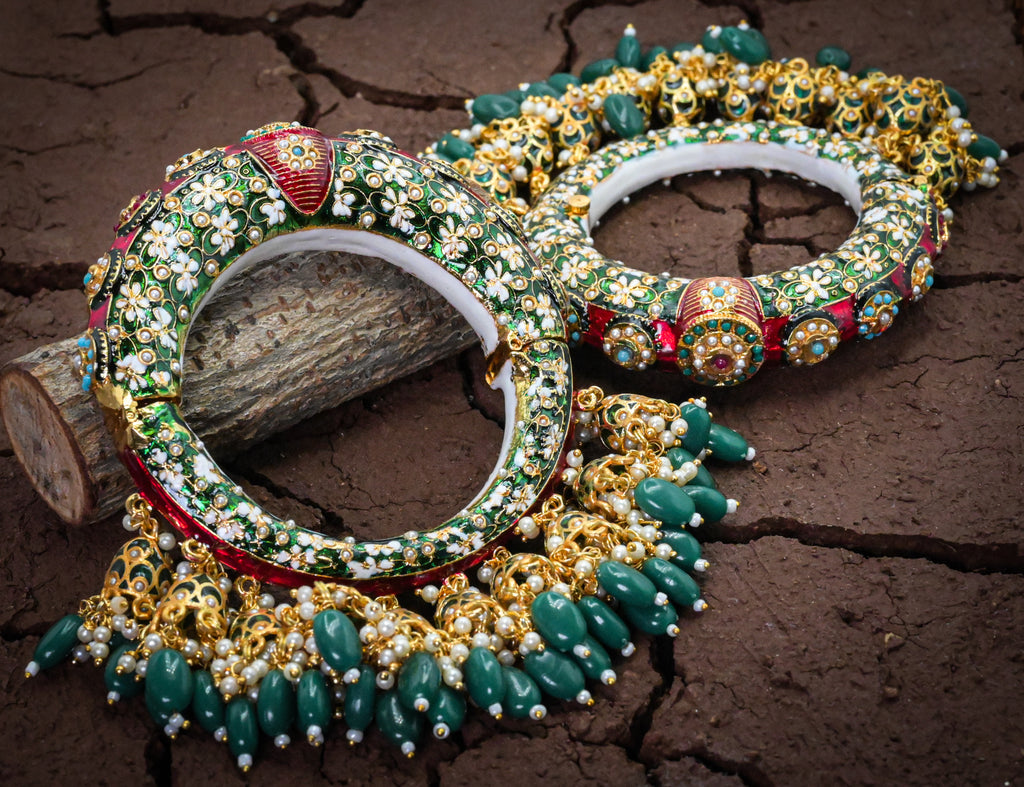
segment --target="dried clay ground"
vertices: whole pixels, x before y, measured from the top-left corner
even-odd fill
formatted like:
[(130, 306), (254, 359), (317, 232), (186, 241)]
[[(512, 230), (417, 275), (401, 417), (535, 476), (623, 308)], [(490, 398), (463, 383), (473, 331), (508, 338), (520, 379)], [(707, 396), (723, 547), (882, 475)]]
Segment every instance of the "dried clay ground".
[[(224, 144), (270, 120), (300, 120), (330, 132), (376, 127), (413, 151), (463, 123), (462, 101), (607, 56), (629, 21), (648, 45), (695, 39), (708, 24), (749, 20), (766, 32), (775, 57), (812, 56), (825, 43), (845, 46), (860, 66), (944, 79), (969, 98), (976, 127), (1010, 151), (997, 190), (957, 195), (952, 243), (940, 263), (934, 291), (877, 341), (853, 344), (814, 370), (773, 369), (740, 389), (707, 394), (716, 418), (746, 433), (759, 451), (756, 464), (717, 471), (721, 486), (743, 504), (737, 514), (700, 534), (713, 567), (702, 583), (710, 610), (685, 621), (678, 640), (639, 638), (637, 655), (618, 664), (619, 680), (590, 709), (557, 704), (542, 723), (493, 722), (478, 711), (450, 741), (430, 741), (409, 761), (375, 733), (351, 749), (337, 728), (321, 750), (299, 743), (282, 752), (265, 745), (251, 774), (241, 776), (224, 748), (193, 729), (169, 743), (136, 700), (108, 708), (99, 671), (65, 665), (29, 682), (21, 674), (42, 631), (94, 590), (123, 534), (117, 518), (80, 528), (66, 526), (36, 497), (5, 437), (0, 438), (0, 780), (4, 784), (359, 784), (859, 785), (1024, 784), (1024, 538), (1019, 522), (1022, 493), (1024, 238), (1024, 70), (1020, 9), (1008, 0), (657, 2), (350, 2), (339, 4), (227, 0), (12, 2), (0, 27), (0, 361), (83, 329), (86, 307), (77, 286), (88, 264), (108, 247), (115, 217), (128, 198), (161, 179), (164, 166), (191, 149)], [(500, 400), (482, 384), (481, 354), (473, 349), (275, 436), (225, 465), (269, 506), (327, 530), (382, 534), (443, 519), (474, 491), (488, 474), (502, 436)], [(604, 252), (655, 272), (749, 274), (798, 264), (841, 243), (855, 218), (835, 195), (787, 178), (742, 172), (681, 178), (645, 191), (607, 217), (595, 239)], [(579, 354), (578, 382), (680, 399), (697, 393), (671, 375), (612, 372), (596, 353)]]

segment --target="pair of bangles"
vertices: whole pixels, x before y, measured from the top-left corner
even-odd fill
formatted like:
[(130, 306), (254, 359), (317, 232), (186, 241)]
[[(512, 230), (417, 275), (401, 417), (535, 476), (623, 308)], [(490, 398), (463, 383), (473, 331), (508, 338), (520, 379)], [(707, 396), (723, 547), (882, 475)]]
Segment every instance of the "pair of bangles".
[[(741, 436), (712, 420), (700, 399), (676, 404), (637, 395), (573, 389), (570, 348), (582, 342), (597, 344), (623, 367), (676, 366), (694, 382), (732, 386), (769, 363), (815, 364), (844, 339), (886, 331), (901, 302), (920, 298), (932, 284), (933, 261), (948, 239), (949, 199), (959, 186), (994, 185), (1000, 149), (971, 130), (962, 97), (937, 81), (849, 73), (848, 56), (833, 47), (820, 52), (814, 68), (802, 60), (770, 61), (763, 36), (743, 25), (709, 29), (700, 44), (643, 52), (630, 28), (611, 59), (469, 103), (474, 126), (448, 135), (420, 156), (408, 156), (380, 133), (362, 131), (330, 137), (296, 124), (273, 124), (249, 133), (237, 145), (193, 152), (169, 167), (163, 185), (138, 197), (122, 214), (113, 245), (85, 277), (91, 315), (77, 358), (84, 387), (94, 392), (136, 486), (123, 522), (133, 535), (111, 562), (100, 592), (53, 626), (35, 650), (30, 675), (67, 658), (104, 664), (110, 700), (143, 693), (150, 714), (173, 737), (192, 720), (228, 743), (241, 768), (251, 766), (261, 733), (286, 746), (294, 730), (318, 744), (338, 717), (355, 743), (372, 724), (410, 755), (426, 727), (442, 738), (459, 729), (470, 701), (495, 716), (542, 717), (545, 698), (591, 703), (587, 682), (615, 680), (613, 653), (631, 654), (633, 632), (675, 635), (681, 611), (705, 608), (695, 576), (707, 568), (689, 528), (724, 517), (736, 504), (719, 491), (703, 460), (741, 461), (754, 455)], [(219, 286), (244, 268), (285, 251), (342, 250), (382, 257), (436, 288), (468, 319), (487, 354), (487, 381), (505, 396), (505, 435), (497, 464), (483, 488), (459, 513), (437, 527), (372, 541), (323, 535), (266, 512), (221, 470), (181, 415), (182, 361), (190, 323)], [(589, 229), (612, 203), (644, 185), (688, 171), (751, 168), (787, 171), (838, 190), (859, 213), (858, 226), (838, 250), (790, 270), (749, 279), (721, 276), (684, 280), (638, 272), (595, 251)], [(419, 598), (403, 605), (395, 594), (412, 589)], [(292, 587), (288, 601), (267, 587)]]

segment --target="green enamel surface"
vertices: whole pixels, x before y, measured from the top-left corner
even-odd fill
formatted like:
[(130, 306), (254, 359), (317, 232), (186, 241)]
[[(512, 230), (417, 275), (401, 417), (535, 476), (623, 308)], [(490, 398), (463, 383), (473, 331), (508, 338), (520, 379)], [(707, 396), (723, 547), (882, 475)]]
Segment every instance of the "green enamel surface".
[(256, 709), (259, 726), (266, 735), (274, 737), (287, 733), (293, 725), (297, 716), (297, 707), (295, 691), (281, 669), (270, 670), (260, 683)]
[(589, 633), (607, 647), (616, 650), (622, 650), (630, 643), (630, 632), (626, 625), (614, 610), (605, 602), (595, 596), (584, 596), (576, 603), (586, 620)]
[(373, 720), (377, 690), (374, 671), (368, 665), (361, 665), (359, 681), (347, 686), (344, 703), (344, 716), (348, 729), (362, 731), (367, 729)]
[(702, 549), (699, 542), (687, 531), (662, 531), (661, 536), (661, 541), (668, 544), (676, 552), (676, 556), (671, 559), (672, 563), (686, 570), (693, 570), (695, 562), (702, 558)]
[(296, 687), (296, 725), (303, 734), (312, 726), (318, 727), (325, 733), (332, 719), (332, 705), (330, 693), (324, 676), (317, 670), (305, 670), (301, 676)]
[(605, 119), (614, 132), (621, 138), (630, 138), (642, 133), (645, 125), (645, 119), (642, 113), (631, 96), (620, 94), (611, 94), (603, 102), (603, 110)]
[(837, 46), (825, 46), (818, 51), (815, 57), (815, 63), (820, 66), (834, 66), (842, 71), (849, 71), (852, 64), (852, 59), (849, 53), (845, 50)]
[(192, 672), (184, 656), (177, 650), (168, 648), (159, 650), (149, 658), (145, 683), (145, 695), (147, 706), (162, 717), (187, 710), (192, 701), (194, 682)]
[(669, 527), (683, 527), (689, 524), (695, 512), (694, 504), (687, 494), (678, 486), (670, 481), (656, 477), (649, 477), (641, 480), (634, 491), (634, 498), (638, 506), (652, 518), (660, 521)]
[(599, 583), (605, 591), (625, 604), (641, 606), (652, 604), (657, 591), (653, 583), (639, 572), (631, 567), (617, 561), (607, 560), (599, 565), (596, 572)]
[(423, 729), (423, 716), (407, 708), (400, 700), (396, 692), (392, 691), (384, 691), (377, 697), (375, 716), (378, 728), (385, 737), (393, 743), (400, 746), (405, 743), (410, 742), (414, 743), (419, 740)]
[(398, 675), (397, 692), (401, 700), (406, 707), (413, 710), (417, 710), (417, 704), (421, 701), (426, 701), (429, 707), (436, 701), (441, 684), (441, 673), (436, 661), (431, 654), (420, 651), (411, 655), (402, 666)]
[(227, 729), (227, 743), (232, 754), (236, 757), (255, 754), (259, 741), (259, 731), (255, 709), (251, 701), (246, 696), (236, 696), (227, 702), (225, 709), (225, 725)]
[(645, 633), (653, 635), (664, 635), (672, 625), (678, 621), (678, 614), (674, 606), (670, 603), (665, 605), (654, 605), (636, 606), (625, 604), (621, 605), (621, 611), (628, 621), (637, 629)]
[(119, 674), (117, 668), (118, 659), (123, 655), (136, 647), (135, 643), (125, 643), (110, 653), (104, 671), (104, 680), (108, 692), (116, 692), (123, 700), (140, 694), (144, 689), (144, 682), (137, 680), (134, 672)]
[(738, 432), (713, 421), (710, 426), (707, 446), (712, 455), (717, 459), (729, 462), (736, 462), (745, 460), (749, 449), (749, 445), (743, 436)]
[(65, 659), (73, 648), (78, 642), (77, 631), (84, 621), (79, 615), (69, 614), (57, 621), (42, 637), (34, 650), (33, 659), (41, 669), (48, 669)]
[(532, 603), (530, 609), (536, 630), (554, 647), (562, 651), (568, 651), (581, 642), (586, 634), (586, 622), (574, 603), (564, 595), (550, 590), (539, 594)]
[(316, 614), (313, 621), (313, 632), (318, 651), (329, 666), (339, 673), (343, 673), (359, 664), (362, 656), (362, 645), (355, 624), (341, 611), (334, 609), (325, 609)]
[(583, 671), (570, 657), (551, 649), (546, 649), (542, 652), (532, 651), (524, 657), (524, 668), (526, 672), (544, 692), (558, 699), (569, 701), (575, 699), (585, 688), (585, 679)]
[(502, 670), (505, 686), (505, 692), (504, 705), (509, 714), (514, 718), (528, 718), (532, 709), (543, 702), (541, 691), (536, 682), (527, 674), (518, 668), (503, 666)]
[(653, 557), (645, 560), (641, 568), (641, 572), (654, 583), (657, 588), (667, 596), (675, 604), (685, 607), (690, 607), (701, 597), (700, 589), (694, 579), (682, 569), (668, 561)]
[(727, 498), (717, 490), (706, 487), (689, 485), (681, 488), (692, 498), (697, 511), (703, 518), (706, 523), (714, 523), (720, 521), (728, 512)]
[(212, 675), (205, 669), (195, 669), (193, 673), (194, 686), (192, 704), (192, 715), (205, 731), (212, 734), (224, 727), (224, 702), (220, 693), (217, 689)]
[(504, 684), (500, 664), (494, 654), (486, 648), (480, 647), (473, 647), (463, 666), (463, 671), (467, 688), (470, 695), (479, 706), (486, 709), (496, 703), (501, 703), (504, 695)]

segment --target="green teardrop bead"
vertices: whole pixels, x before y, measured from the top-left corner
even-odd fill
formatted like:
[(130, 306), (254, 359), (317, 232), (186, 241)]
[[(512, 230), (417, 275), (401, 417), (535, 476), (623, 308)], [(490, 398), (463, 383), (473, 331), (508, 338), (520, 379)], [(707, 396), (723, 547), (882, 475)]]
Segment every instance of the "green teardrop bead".
[(589, 633), (607, 647), (621, 651), (630, 645), (630, 633), (628, 627), (608, 604), (595, 596), (583, 596), (577, 604), (586, 620)]
[(323, 659), (330, 667), (339, 673), (343, 673), (358, 665), (362, 656), (362, 648), (357, 629), (352, 621), (343, 613), (336, 609), (325, 609), (318, 613), (313, 619), (313, 633), (317, 648)]
[(696, 510), (693, 501), (681, 488), (672, 482), (658, 477), (648, 477), (639, 482), (634, 491), (634, 498), (636, 505), (652, 518), (663, 522), (666, 527), (677, 528), (689, 525)]
[(671, 47), (671, 52), (673, 56), (684, 52), (691, 52), (697, 46), (691, 42), (680, 42)]
[(519, 116), (521, 102), (503, 94), (484, 94), (473, 100), (472, 107), (472, 115), (477, 121), (486, 125), (492, 121)]
[(415, 745), (422, 734), (423, 726), (423, 716), (405, 706), (395, 691), (385, 691), (380, 693), (377, 699), (375, 714), (377, 726), (383, 735), (394, 744), (402, 748), (403, 753), (410, 754), (415, 750)]
[(445, 738), (460, 729), (464, 721), (467, 708), (466, 701), (463, 695), (459, 692), (446, 685), (441, 685), (436, 701), (432, 703), (427, 715), (432, 724), (433, 733), (436, 738)]
[(720, 35), (714, 35), (713, 28), (709, 27), (702, 36), (701, 41), (701, 45), (706, 52), (717, 54), (723, 52), (723, 46)]
[(594, 61), (584, 66), (580, 74), (581, 82), (585, 84), (590, 83), (601, 77), (611, 74), (614, 68), (618, 67), (618, 61), (613, 58), (607, 58)]
[(347, 686), (344, 705), (345, 719), (349, 729), (361, 732), (367, 729), (373, 720), (376, 694), (376, 677), (374, 672), (368, 665), (361, 665), (359, 669), (361, 674), (358, 681)]
[(157, 650), (149, 659), (146, 674), (145, 687), (146, 703), (151, 712), (156, 711), (154, 718), (163, 724), (171, 714), (185, 711), (191, 704), (194, 685), (193, 674), (184, 656), (178, 651), (171, 648)]
[(120, 657), (135, 647), (135, 643), (124, 643), (109, 656), (104, 671), (105, 684), (108, 692), (117, 694), (119, 699), (126, 699), (136, 696), (144, 690), (144, 682), (137, 680), (134, 672), (119, 674), (117, 668), (117, 663)]
[(531, 717), (533, 710), (541, 706), (542, 700), (541, 691), (536, 682), (527, 674), (521, 670), (514, 667), (503, 666), (502, 670), (505, 684), (505, 705), (510, 715), (514, 718), (524, 718)]
[(324, 675), (318, 670), (305, 670), (296, 685), (296, 726), (303, 735), (315, 737), (317, 732), (326, 733), (332, 719), (332, 704), (329, 690)]
[(760, 32), (752, 29), (742, 29), (735, 27), (727, 27), (722, 30), (719, 41), (723, 49), (741, 62), (753, 65), (759, 64), (770, 58), (770, 47)]
[(672, 563), (689, 571), (693, 570), (697, 561), (702, 559), (702, 549), (699, 542), (695, 539), (691, 533), (684, 531), (663, 531), (661, 535), (661, 541), (668, 544), (677, 554), (671, 559)]
[(667, 596), (674, 604), (685, 607), (692, 607), (701, 597), (700, 588), (694, 579), (682, 569), (668, 561), (653, 557), (646, 559), (641, 567), (641, 572), (654, 583), (657, 588)]
[(994, 140), (986, 136), (978, 134), (976, 139), (967, 149), (968, 154), (974, 158), (979, 159), (990, 157), (998, 161), (1001, 154), (1001, 149), (998, 143)]
[(816, 54), (815, 61), (818, 66), (834, 66), (843, 71), (848, 72), (852, 64), (852, 59), (849, 53), (845, 50), (837, 46), (827, 46), (820, 49)]
[(476, 152), (473, 145), (452, 133), (448, 133), (442, 137), (436, 145), (435, 152), (452, 163), (461, 159), (472, 159)]
[(194, 687), (192, 705), (192, 714), (202, 729), (211, 734), (219, 732), (224, 726), (224, 702), (221, 695), (216, 686), (212, 675), (206, 669), (196, 669), (193, 673)]
[(524, 663), (525, 670), (545, 693), (562, 700), (574, 700), (585, 688), (585, 678), (581, 669), (567, 656), (551, 649), (545, 649), (543, 652), (532, 651), (525, 656)]
[(737, 462), (746, 460), (748, 456), (749, 446), (745, 438), (737, 432), (718, 423), (712, 422), (709, 428), (708, 448), (714, 458), (729, 462)]
[(297, 715), (297, 705), (295, 691), (282, 670), (276, 669), (267, 673), (260, 683), (257, 704), (257, 714), (259, 725), (265, 734), (273, 738), (287, 733), (295, 722)]
[(546, 97), (560, 98), (565, 91), (560, 92), (545, 82), (535, 82), (530, 84), (524, 92), (526, 97)]
[(587, 678), (604, 682), (608, 682), (609, 675), (613, 670), (611, 659), (604, 647), (593, 637), (587, 636), (581, 644), (588, 651), (590, 655), (582, 655), (573, 651), (572, 658), (581, 668)]
[(670, 603), (662, 606), (658, 605), (635, 606), (623, 604), (620, 609), (623, 614), (635, 628), (645, 633), (655, 635), (663, 635), (670, 632), (670, 628), (678, 621), (678, 614), (674, 606)]
[(567, 91), (570, 86), (579, 86), (581, 82), (580, 78), (572, 74), (563, 72), (559, 72), (552, 75), (547, 79), (547, 83), (561, 96)]
[(225, 725), (227, 729), (227, 741), (231, 752), (236, 758), (245, 755), (253, 756), (257, 749), (259, 738), (259, 733), (256, 715), (251, 701), (245, 696), (235, 696), (225, 705)]
[(402, 666), (399, 672), (397, 684), (397, 694), (408, 709), (418, 711), (425, 711), (436, 701), (441, 684), (441, 673), (437, 663), (432, 655), (423, 651), (418, 651), (410, 656)]
[(688, 428), (682, 439), (683, 448), (697, 457), (706, 447), (710, 429), (711, 419), (706, 408), (688, 402), (681, 405), (681, 417), (687, 422)]
[(663, 46), (654, 46), (645, 53), (641, 62), (641, 70), (649, 70), (660, 54), (668, 54), (668, 50)]
[(961, 92), (948, 85), (944, 85), (944, 89), (950, 103), (955, 106), (960, 110), (960, 117), (967, 118), (970, 110), (968, 102)]
[[(684, 448), (680, 447), (675, 447), (667, 451), (666, 455), (669, 459), (673, 469), (678, 470), (685, 462), (692, 462), (696, 463), (696, 457)], [(717, 489), (717, 484), (714, 480), (709, 470), (702, 463), (697, 465), (697, 475), (687, 483), (694, 485), (706, 486), (713, 489)]]
[(630, 138), (641, 134), (644, 130), (644, 115), (638, 107), (632, 97), (622, 94), (611, 94), (605, 98), (603, 105), (604, 117), (613, 131), (621, 138)]
[(468, 691), (473, 700), (481, 707), (492, 713), (501, 712), (494, 707), (501, 705), (504, 695), (504, 682), (501, 670), (501, 666), (496, 657), (489, 649), (482, 647), (473, 647), (463, 666), (463, 672)]
[(546, 591), (539, 594), (531, 605), (531, 612), (536, 630), (554, 647), (561, 651), (568, 651), (581, 642), (586, 634), (586, 620), (573, 602), (562, 594), (551, 591)]
[(692, 498), (697, 511), (703, 518), (706, 523), (714, 523), (720, 521), (729, 511), (728, 499), (718, 490), (705, 487), (688, 485), (681, 489)]
[(70, 614), (63, 617), (50, 627), (40, 640), (33, 653), (33, 660), (40, 669), (48, 669), (65, 659), (78, 642), (77, 632), (84, 622), (83, 618), (76, 614)]
[(599, 565), (596, 572), (599, 583), (606, 592), (625, 603), (641, 606), (653, 604), (657, 591), (652, 582), (633, 568), (617, 561), (607, 560)]
[(615, 58), (621, 66), (635, 69), (639, 68), (641, 62), (642, 50), (640, 44), (635, 35), (623, 35), (618, 42), (615, 52)]
[(520, 105), (527, 95), (524, 90), (518, 88), (514, 88), (504, 92), (503, 95), (516, 102), (517, 105)]

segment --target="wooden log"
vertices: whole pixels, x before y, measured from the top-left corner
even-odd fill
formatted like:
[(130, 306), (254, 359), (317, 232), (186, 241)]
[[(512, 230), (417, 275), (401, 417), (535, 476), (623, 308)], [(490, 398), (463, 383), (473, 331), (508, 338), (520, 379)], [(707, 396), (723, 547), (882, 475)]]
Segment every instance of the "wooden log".
[[(227, 457), (273, 433), (452, 354), (477, 341), (474, 333), (459, 313), (437, 292), (386, 262), (348, 253), (290, 254), (246, 272), (218, 293), (195, 319), (186, 349), (183, 407), (190, 424), (219, 457)], [(82, 390), (71, 363), (77, 351), (74, 338), (38, 348), (6, 365), (0, 373), (0, 410), (16, 455), (41, 497), (68, 523), (83, 524), (103, 519), (120, 507), (133, 485), (120, 464), (93, 397)], [(83, 299), (82, 324), (87, 320)]]

